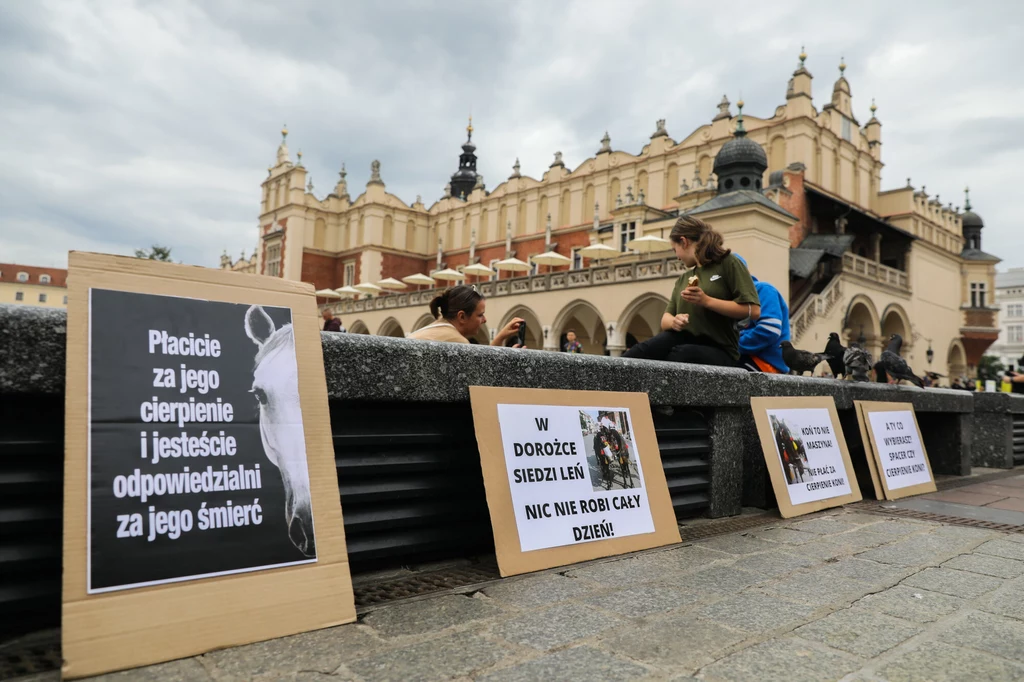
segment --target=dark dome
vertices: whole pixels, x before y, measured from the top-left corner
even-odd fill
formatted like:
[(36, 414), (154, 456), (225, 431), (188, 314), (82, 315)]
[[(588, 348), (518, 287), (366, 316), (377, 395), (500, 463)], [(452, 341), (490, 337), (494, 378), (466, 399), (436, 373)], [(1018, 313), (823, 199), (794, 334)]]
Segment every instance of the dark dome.
[(772, 172), (769, 176), (769, 187), (773, 187), (782, 186), (784, 181), (784, 172), (781, 170), (777, 170)]
[(721, 177), (722, 171), (739, 164), (746, 166), (759, 166), (762, 173), (768, 166), (766, 154), (760, 145), (745, 136), (735, 137), (724, 144), (714, 160), (713, 172)]
[(962, 227), (970, 227), (983, 228), (984, 224), (982, 218), (977, 214), (972, 211), (968, 210), (962, 214)]

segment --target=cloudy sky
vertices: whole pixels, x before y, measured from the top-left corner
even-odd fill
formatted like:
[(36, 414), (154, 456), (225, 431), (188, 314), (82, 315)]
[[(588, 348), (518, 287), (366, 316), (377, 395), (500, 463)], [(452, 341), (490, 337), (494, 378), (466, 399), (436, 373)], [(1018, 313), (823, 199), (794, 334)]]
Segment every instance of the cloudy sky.
[(784, 99), (786, 84), (805, 43), (818, 107), (828, 102), (840, 57), (845, 56), (856, 116), (864, 122), (873, 96), (883, 125), (883, 189), (904, 185), (908, 176), (945, 202), (963, 205), (963, 186), (970, 184), (972, 203), (986, 224), (983, 247), (1005, 259), (1002, 267), (1024, 266), (1024, 226), (1019, 207), (1024, 170), (1024, 3), (891, 1), (838, 4), (795, 0), (783, 3), (535, 1), (469, 2), (194, 0), (0, 1), (0, 260), (63, 267), (70, 248), (121, 253), (160, 242), (186, 263), (215, 265), (223, 249), (236, 254), (254, 249), (260, 189), (286, 121), (292, 155), (301, 148), (320, 197), (331, 191), (343, 160), (354, 196), (369, 177), (370, 161), (380, 159), (387, 188), (409, 202), (420, 193), (429, 206), (456, 167), (467, 115), (472, 111), (481, 170), (490, 188), (508, 176), (517, 155), (526, 174), (539, 177), (559, 149), (571, 168), (595, 152), (606, 128), (615, 148), (637, 153), (661, 117), (676, 140), (712, 118), (723, 92), (735, 103), (741, 93), (751, 114), (768, 117)]

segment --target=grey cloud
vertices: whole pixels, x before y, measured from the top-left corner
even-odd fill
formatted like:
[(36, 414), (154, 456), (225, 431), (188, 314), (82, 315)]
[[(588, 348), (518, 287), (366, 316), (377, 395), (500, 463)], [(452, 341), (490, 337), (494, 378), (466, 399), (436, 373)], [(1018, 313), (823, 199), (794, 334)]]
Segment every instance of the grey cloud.
[(595, 152), (606, 129), (617, 149), (638, 152), (661, 117), (676, 140), (710, 119), (723, 92), (735, 103), (742, 92), (749, 114), (766, 118), (781, 103), (802, 42), (806, 43), (818, 107), (828, 102), (840, 55), (845, 55), (858, 119), (866, 121), (871, 96), (877, 97), (883, 126), (884, 187), (901, 186), (907, 175), (954, 200), (964, 184), (972, 184), (974, 203), (987, 222), (985, 247), (1018, 266), (1024, 262), (1012, 238), (1010, 179), (1019, 173), (1011, 159), (1018, 136), (992, 119), (1015, 118), (991, 99), (994, 91), (1016, 105), (1024, 98), (1020, 68), (1021, 9), (1003, 4), (862, 3), (854, 14), (808, 0), (765, 9), (764, 3), (696, 8), (673, 2), (418, 2), (356, 3), (167, 0), (121, 4), (81, 1), (0, 4), (0, 149), (0, 199), (6, 210), (0, 250), (14, 260), (61, 263), (68, 248), (101, 248), (125, 253), (153, 242), (168, 243), (184, 261), (212, 265), (223, 247), (233, 254), (254, 245), (260, 187), (286, 121), (292, 155), (301, 148), (320, 197), (332, 189), (342, 160), (348, 165), (350, 188), (358, 193), (369, 176), (370, 160), (381, 159), (388, 188), (409, 202), (419, 193), (430, 204), (455, 169), (467, 115), (472, 111), (481, 170), (492, 188), (509, 176), (516, 155), (526, 173), (539, 178), (558, 149), (572, 168)]

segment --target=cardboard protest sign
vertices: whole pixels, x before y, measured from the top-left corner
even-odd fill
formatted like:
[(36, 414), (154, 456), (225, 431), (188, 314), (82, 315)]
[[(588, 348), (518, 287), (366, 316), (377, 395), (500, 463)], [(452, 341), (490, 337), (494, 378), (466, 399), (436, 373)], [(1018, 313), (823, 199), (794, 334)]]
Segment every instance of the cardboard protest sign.
[(500, 573), (507, 576), (681, 541), (660, 458), (647, 395), (625, 393), (470, 387), (475, 426)]
[(310, 285), (216, 270), (72, 252), (69, 267), (64, 543), (63, 636), (64, 677), (78, 677), (157, 662), (352, 621), (355, 615), (333, 455), (315, 303)]
[(781, 516), (786, 518), (862, 500), (834, 402), (831, 397), (765, 397), (751, 399), (751, 406)]
[(905, 403), (855, 401), (860, 430), (877, 499), (894, 499), (937, 491), (927, 453), (923, 444), (913, 405)]

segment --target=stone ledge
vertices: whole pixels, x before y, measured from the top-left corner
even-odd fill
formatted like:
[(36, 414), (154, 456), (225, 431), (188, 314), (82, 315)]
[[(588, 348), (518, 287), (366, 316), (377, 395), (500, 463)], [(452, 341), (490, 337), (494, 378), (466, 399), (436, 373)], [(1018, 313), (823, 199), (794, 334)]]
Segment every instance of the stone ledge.
[[(748, 373), (744, 370), (594, 356), (452, 344), (350, 334), (321, 333), (329, 398), (340, 400), (464, 403), (470, 385), (634, 392), (647, 393), (653, 406), (735, 407), (748, 405), (750, 396), (834, 396), (838, 409), (852, 409), (854, 399), (912, 403), (919, 412), (970, 413), (974, 410), (975, 395), (959, 391), (854, 383), (812, 378)], [(11, 394), (59, 394), (64, 390), (66, 315), (64, 310), (0, 304), (0, 392)], [(1006, 394), (988, 394), (983, 396), (1012, 406), (1005, 411), (1024, 412), (1024, 399)]]
[(1020, 394), (994, 393), (975, 393), (973, 397), (974, 401), (974, 411), (984, 413), (1011, 414), (1024, 414), (1024, 395)]

